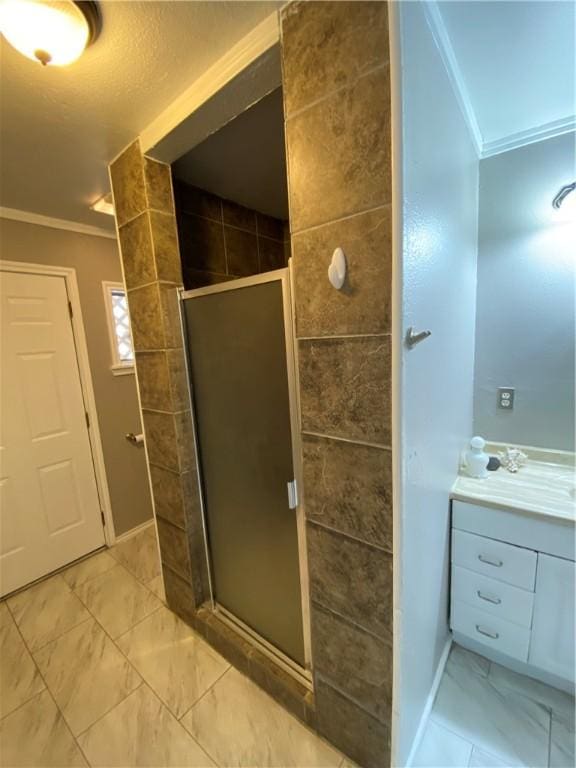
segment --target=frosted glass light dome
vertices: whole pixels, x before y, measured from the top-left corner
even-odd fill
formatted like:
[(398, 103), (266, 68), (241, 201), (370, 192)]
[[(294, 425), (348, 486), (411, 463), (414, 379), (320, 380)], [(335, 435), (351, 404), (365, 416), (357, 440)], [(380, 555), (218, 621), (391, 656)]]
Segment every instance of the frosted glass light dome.
[(79, 58), (91, 40), (92, 30), (86, 15), (77, 4), (69, 0), (52, 1), (38, 0), (0, 0), (0, 32), (13, 47), (31, 60), (38, 61), (45, 65), (66, 66)]

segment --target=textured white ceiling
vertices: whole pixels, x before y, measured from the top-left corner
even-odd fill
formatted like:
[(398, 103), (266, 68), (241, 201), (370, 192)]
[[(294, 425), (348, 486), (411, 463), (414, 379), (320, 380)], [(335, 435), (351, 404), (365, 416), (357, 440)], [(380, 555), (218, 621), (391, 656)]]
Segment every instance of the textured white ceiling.
[(255, 26), (281, 5), (277, 2), (199, 2), (187, 0), (160, 2), (153, 1), (105, 1), (101, 4), (103, 19), (102, 37), (76, 63), (67, 68), (43, 68), (18, 54), (2, 39), (0, 43), (0, 65), (2, 72), (0, 95), (0, 205), (92, 225), (114, 227), (111, 218), (88, 210), (90, 203), (108, 190), (107, 163), (200, 75)]
[(493, 142), (575, 115), (575, 40), (576, 6), (573, 0), (459, 1), (450, 0), (438, 4), (484, 142)]

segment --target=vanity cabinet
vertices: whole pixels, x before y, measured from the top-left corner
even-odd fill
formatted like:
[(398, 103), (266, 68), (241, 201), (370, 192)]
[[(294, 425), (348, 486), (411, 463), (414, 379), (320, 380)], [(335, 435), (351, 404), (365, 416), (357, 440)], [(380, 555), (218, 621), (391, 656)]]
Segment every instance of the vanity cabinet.
[(529, 663), (563, 678), (574, 679), (575, 656), (574, 628), (575, 624), (575, 600), (576, 562), (541, 554), (538, 557), (534, 610), (529, 657)]
[(454, 500), (452, 506), (450, 625), (456, 641), (501, 663), (554, 684), (573, 683), (575, 678), (575, 639), (574, 626), (575, 582), (576, 576), (574, 526), (572, 521), (496, 508)]

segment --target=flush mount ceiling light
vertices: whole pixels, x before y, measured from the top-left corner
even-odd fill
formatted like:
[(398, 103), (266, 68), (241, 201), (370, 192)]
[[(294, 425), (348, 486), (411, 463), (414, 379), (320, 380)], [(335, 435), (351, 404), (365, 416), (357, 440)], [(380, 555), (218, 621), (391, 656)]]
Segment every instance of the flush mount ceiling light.
[(0, 31), (11, 45), (25, 56), (44, 65), (65, 66), (78, 59), (88, 45), (94, 42), (98, 36), (101, 26), (101, 17), (97, 3), (89, 0), (75, 2), (71, 0), (0, 0)]

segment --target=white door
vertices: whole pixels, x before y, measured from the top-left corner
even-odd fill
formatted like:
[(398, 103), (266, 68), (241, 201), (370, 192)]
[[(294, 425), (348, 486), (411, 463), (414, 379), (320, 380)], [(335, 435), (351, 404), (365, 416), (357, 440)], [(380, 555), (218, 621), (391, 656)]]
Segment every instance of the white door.
[(1, 322), (0, 419), (0, 595), (4, 595), (88, 553), (104, 544), (104, 535), (73, 333), (69, 313), (65, 279), (61, 277), (6, 272), (0, 273)]
[(538, 558), (533, 622), (529, 656), (529, 663), (567, 680), (575, 681), (575, 596), (576, 564), (572, 561), (538, 553)]

